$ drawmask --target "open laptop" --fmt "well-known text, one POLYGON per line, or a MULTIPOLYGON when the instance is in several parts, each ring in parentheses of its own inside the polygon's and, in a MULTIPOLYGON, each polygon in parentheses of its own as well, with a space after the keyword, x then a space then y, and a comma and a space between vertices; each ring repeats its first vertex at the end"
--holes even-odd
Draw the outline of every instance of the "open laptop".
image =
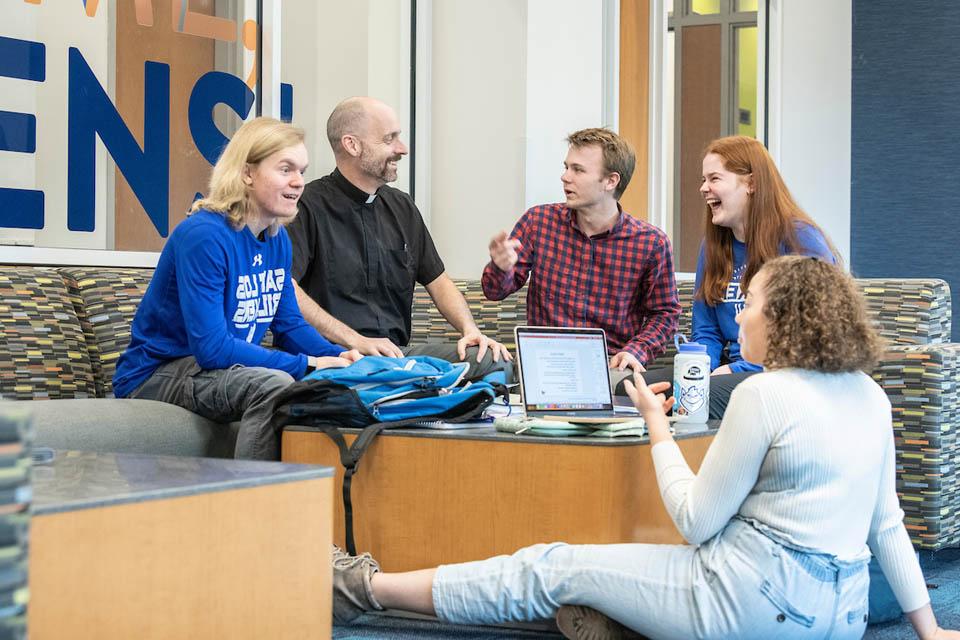
POLYGON ((601 423, 620 422, 638 418, 635 411, 615 412, 610 383, 605 334, 602 329, 517 326, 515 330, 518 363, 520 374, 522 404, 528 417, 587 423, 601 423))

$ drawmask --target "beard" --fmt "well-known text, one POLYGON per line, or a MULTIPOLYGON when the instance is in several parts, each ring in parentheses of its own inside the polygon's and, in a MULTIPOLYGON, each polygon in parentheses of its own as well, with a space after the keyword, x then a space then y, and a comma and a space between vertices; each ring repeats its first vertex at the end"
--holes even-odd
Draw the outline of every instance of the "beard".
POLYGON ((359 158, 360 168, 367 174, 387 183, 397 180, 397 168, 388 164, 392 161, 399 161, 402 156, 399 155, 380 158, 373 157, 365 148, 361 148, 361 153, 359 158))

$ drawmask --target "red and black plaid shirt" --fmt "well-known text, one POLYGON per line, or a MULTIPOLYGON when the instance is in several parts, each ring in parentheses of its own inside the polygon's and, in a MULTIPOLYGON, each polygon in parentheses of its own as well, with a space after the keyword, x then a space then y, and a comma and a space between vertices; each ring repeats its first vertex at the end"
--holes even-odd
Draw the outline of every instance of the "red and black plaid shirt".
POLYGON ((510 235, 522 243, 517 264, 508 272, 501 271, 492 261, 484 268, 481 287, 489 300, 501 300, 522 287, 529 280, 527 291, 527 321, 530 325, 569 327, 597 327, 605 330, 610 355, 627 350, 645 366, 665 350, 665 345, 677 330, 680 309, 674 275, 671 246, 668 238, 660 229, 631 217, 620 210, 619 218, 611 230, 589 238, 578 229, 570 209, 560 203, 531 207, 518 222, 510 235))

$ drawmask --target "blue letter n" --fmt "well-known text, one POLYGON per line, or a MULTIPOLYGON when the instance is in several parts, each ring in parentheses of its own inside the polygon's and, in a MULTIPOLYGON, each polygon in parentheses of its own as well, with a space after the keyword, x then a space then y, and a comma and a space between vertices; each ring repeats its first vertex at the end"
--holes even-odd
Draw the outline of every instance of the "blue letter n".
POLYGON ((145 62, 145 79, 143 137, 144 143, 142 150, 78 49, 69 48, 68 138, 68 181, 67 226, 71 231, 93 231, 95 224, 95 161, 96 135, 100 137, 161 237, 168 236, 169 180, 169 131, 170 127, 169 68, 165 63, 145 62))

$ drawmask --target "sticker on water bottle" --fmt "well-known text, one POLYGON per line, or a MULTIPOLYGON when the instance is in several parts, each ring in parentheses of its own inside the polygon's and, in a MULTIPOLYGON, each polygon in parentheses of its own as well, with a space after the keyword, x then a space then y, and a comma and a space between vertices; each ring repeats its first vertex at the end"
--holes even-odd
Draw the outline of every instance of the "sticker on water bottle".
POLYGON ((707 400, 704 393, 703 384, 705 376, 701 367, 696 364, 691 364, 680 378, 679 392, 676 394, 678 406, 677 411, 679 415, 688 415, 695 414, 703 408, 707 400))

